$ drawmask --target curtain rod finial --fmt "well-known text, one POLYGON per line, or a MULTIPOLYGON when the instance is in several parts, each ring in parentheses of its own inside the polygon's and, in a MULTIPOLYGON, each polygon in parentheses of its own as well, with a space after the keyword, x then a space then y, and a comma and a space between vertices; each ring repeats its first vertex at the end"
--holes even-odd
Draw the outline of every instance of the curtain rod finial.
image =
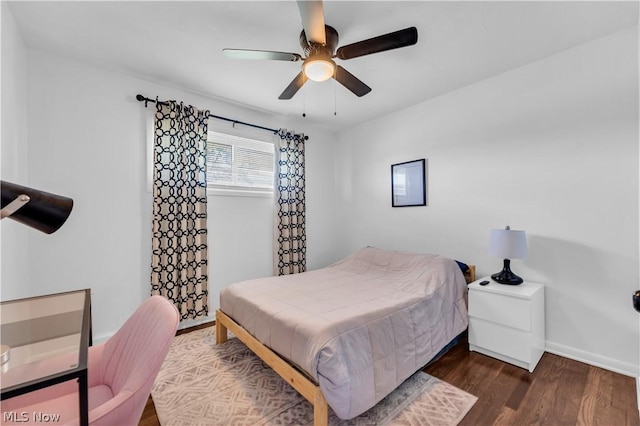
POLYGON ((140 94, 137 94, 136 96, 136 100, 140 102, 143 102, 143 100, 145 104, 145 108, 147 108, 149 100, 149 99, 140 94))

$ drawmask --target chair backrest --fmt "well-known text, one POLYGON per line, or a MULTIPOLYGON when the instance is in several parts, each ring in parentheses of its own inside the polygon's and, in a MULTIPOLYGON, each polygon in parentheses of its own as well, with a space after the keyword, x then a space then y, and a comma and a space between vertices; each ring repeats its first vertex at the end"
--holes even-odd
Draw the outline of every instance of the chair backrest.
POLYGON ((139 400, 143 401, 138 416, 141 414, 156 377, 168 352, 179 322, 179 315, 175 306, 162 296, 150 296, 134 313, 125 323, 105 344, 100 374, 103 382, 110 386, 114 395, 124 392, 140 395, 139 400))

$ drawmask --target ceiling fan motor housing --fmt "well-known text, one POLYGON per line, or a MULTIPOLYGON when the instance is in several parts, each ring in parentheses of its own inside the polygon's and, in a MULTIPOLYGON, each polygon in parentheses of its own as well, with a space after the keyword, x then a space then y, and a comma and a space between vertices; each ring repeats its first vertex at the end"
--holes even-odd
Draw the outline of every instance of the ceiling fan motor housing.
POLYGON ((304 51, 306 57, 311 57, 320 54, 328 56, 329 58, 333 57, 336 48, 338 44, 339 38, 337 31, 332 26, 325 25, 326 43, 324 45, 308 41, 304 30, 301 31, 299 41, 301 46, 304 51))

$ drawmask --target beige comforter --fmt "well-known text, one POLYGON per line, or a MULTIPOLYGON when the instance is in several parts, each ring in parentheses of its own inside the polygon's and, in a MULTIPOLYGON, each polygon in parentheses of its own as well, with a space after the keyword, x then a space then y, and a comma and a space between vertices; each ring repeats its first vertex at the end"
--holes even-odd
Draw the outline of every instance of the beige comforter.
POLYGON ((465 301, 466 283, 456 261, 436 255, 403 253, 367 247, 328 267, 300 274, 251 280, 233 284, 220 292, 220 308, 261 342, 306 372, 317 381, 329 405, 340 418, 347 419, 357 416, 372 407, 411 375, 422 367, 456 336, 467 328, 468 321, 465 301))

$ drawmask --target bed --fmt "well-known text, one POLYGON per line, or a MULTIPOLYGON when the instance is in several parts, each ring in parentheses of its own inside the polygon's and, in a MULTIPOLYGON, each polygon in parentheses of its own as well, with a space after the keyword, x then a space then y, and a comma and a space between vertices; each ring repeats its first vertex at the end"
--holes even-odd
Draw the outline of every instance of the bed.
POLYGON ((228 329, 314 405, 314 425, 327 424, 329 404, 338 417, 348 420, 368 410, 431 360, 454 339, 467 328, 466 283, 475 279, 475 269, 443 256, 392 251, 366 247, 325 268, 300 274, 249 280, 228 286, 220 292, 220 308, 216 313, 216 337, 218 345, 226 341, 228 329), (461 264, 467 269, 466 279, 461 264))

